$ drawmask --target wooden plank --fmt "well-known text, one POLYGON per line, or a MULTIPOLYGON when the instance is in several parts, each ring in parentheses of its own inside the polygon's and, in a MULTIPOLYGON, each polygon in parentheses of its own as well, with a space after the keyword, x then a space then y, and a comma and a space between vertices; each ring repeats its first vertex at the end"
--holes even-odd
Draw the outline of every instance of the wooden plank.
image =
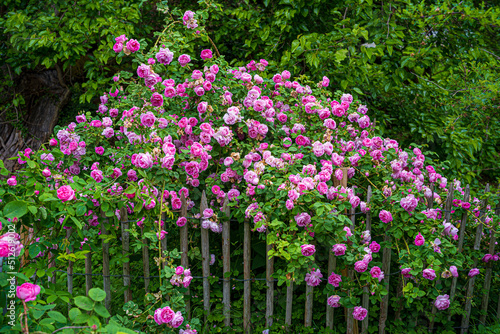
MULTIPOLYGON (((188 225, 187 223, 180 228, 180 238, 181 260, 181 266, 185 268, 185 269, 189 268, 188 247, 188 225)), ((181 200, 182 204, 180 217, 187 217, 187 202, 183 192, 181 194, 181 200)), ((185 298, 186 302, 186 311, 187 319, 190 320, 191 318, 191 310, 190 297, 185 298)), ((189 290, 185 293, 186 297, 190 295, 190 289, 188 286, 187 290, 189 290)), ((165 251, 166 249, 166 237, 165 239, 165 251)))
POLYGON ((268 228, 266 231, 266 284, 267 288, 266 299, 266 327, 269 328, 271 327, 273 322, 274 306, 274 278, 271 276, 274 272, 274 257, 269 258, 269 253, 273 246, 267 243, 267 235, 270 233, 268 228))
POLYGON ((142 253, 143 271, 145 290, 146 294, 147 293, 149 292, 150 278, 150 268, 149 255, 148 240, 144 235, 144 231, 141 227, 142 242, 144 245, 142 248, 142 253))
MULTIPOLYGON (((357 334, 359 333, 358 326, 358 321, 354 319, 353 315, 352 314, 354 309, 350 307, 347 311, 347 333, 350 334, 350 333, 357 334)), ((355 208, 351 207, 350 212, 350 217, 352 224, 352 230, 356 229, 355 228, 355 219, 356 221, 355 212, 355 208)), ((352 281, 354 280, 354 270, 350 269, 348 271, 349 280, 352 281)), ((344 173, 347 174, 347 171, 344 173)))
MULTIPOLYGON (((463 245, 465 234, 465 230, 468 216, 467 211, 464 211, 462 215, 459 230, 458 253, 461 253, 463 250, 463 245)), ((454 299, 456 291, 457 285, 458 277, 453 277, 450 292, 450 303, 452 303, 454 299)), ((469 185, 467 185, 464 192, 464 198, 463 200, 467 202, 470 200, 470 189, 469 185)), ((448 315, 448 321, 452 320, 451 319, 451 315, 452 314, 448 315)))
MULTIPOLYGON (((244 243, 243 247, 244 271, 244 290, 243 313, 243 325, 245 334, 250 333, 251 306, 251 283, 250 279, 251 259, 251 242, 250 225, 248 220, 245 220, 244 225, 244 243)), ((288 291, 287 296, 288 298, 288 291)))
MULTIPOLYGON (((86 296, 88 296, 89 291, 92 287, 92 250, 89 244, 89 248, 90 252, 86 254, 85 255, 85 278, 86 296)), ((84 229, 85 230, 89 229, 87 225, 84 229)))
MULTIPOLYGON (((489 300, 489 295, 491 283, 492 275, 492 264, 491 262, 487 264, 484 284, 483 289, 483 295, 482 299, 481 308, 482 313, 480 317, 480 323, 486 324, 486 320, 489 300)), ((490 227, 489 229, 490 234, 489 249, 488 254, 494 255, 495 251, 495 244, 496 240, 494 232, 490 227)), ((500 213, 500 203, 496 209, 495 215, 500 213)))
MULTIPOLYGON (((129 229, 128 214, 126 206, 125 206, 120 209, 120 217, 122 240, 122 252, 123 256, 128 257, 130 248, 129 244, 130 242, 130 234, 127 230, 129 229)), ((123 262, 123 284, 125 288, 124 295, 124 302, 126 303, 132 300, 131 282, 130 271, 130 261, 125 261, 127 262, 123 262)))
MULTIPOLYGON (((205 314, 204 319, 205 323, 207 321, 207 317, 210 312, 210 283, 208 279, 210 272, 210 264, 209 239, 208 230, 201 227, 201 240, 202 262, 203 284, 203 302, 205 314)), ((203 211, 208 208, 207 199, 205 191, 203 191, 201 199, 200 209, 201 217, 203 217, 203 211)), ((200 227, 201 223, 202 219, 200 219, 200 227)))
POLYGON ((306 300, 305 304, 304 321, 304 326, 307 327, 311 327, 312 325, 313 302, 314 293, 313 288, 313 287, 307 284, 306 285, 306 300))
MULTIPOLYGON (((102 245, 103 267, 103 289, 106 293, 105 302, 105 306, 108 311, 111 312, 111 282, 110 271, 109 248, 109 243, 103 239, 102 245)), ((107 230, 105 225, 108 223, 108 219, 103 215, 105 214, 101 212, 101 217, 105 218, 102 222, 101 223, 101 235, 105 235, 109 234, 107 230)))
MULTIPOLYGON (((70 295, 72 295, 73 291, 73 270, 74 262, 72 261, 68 261, 67 274, 67 290, 70 295)), ((66 237, 68 244, 68 246, 65 253, 70 254, 72 250, 73 252, 73 247, 70 247, 70 239, 73 229, 71 228, 67 230, 66 231, 66 237)), ((69 302, 68 305, 68 313, 71 308, 71 304, 69 302)))
MULTIPOLYGON (((368 286, 363 288, 362 307, 364 308, 368 310, 369 310, 369 290, 368 286)), ((368 322, 369 318, 367 315, 364 320, 362 322, 362 333, 364 334, 368 333, 368 328, 369 324, 368 322)), ((369 210, 366 216, 366 230, 371 232, 371 213, 369 210)), ((368 186, 367 191, 367 198, 366 200, 367 206, 370 202, 372 194, 372 190, 371 186, 368 186)))
MULTIPOLYGON (((327 302, 326 305, 326 327, 330 329, 333 329, 334 321, 334 308, 330 307, 327 302)), ((327 279, 331 274, 331 273, 335 271, 336 267, 336 258, 331 249, 329 250, 328 269, 328 274, 327 279)))
MULTIPOLYGON (((387 290, 389 292, 390 275, 391 251, 391 246, 386 246, 383 250, 382 266, 382 270, 385 274, 383 281, 384 285, 387 290)), ((380 334, 385 334, 385 324, 387 320, 388 314, 389 297, 389 293, 383 296, 380 305, 379 333, 380 334)), ((386 231, 384 238, 384 243, 391 243, 391 236, 386 231)))
MULTIPOLYGON (((469 323, 471 314, 472 300, 475 280, 477 276, 469 278, 469 281, 466 298, 465 314, 462 318, 461 328, 461 333, 464 334, 468 332, 469 323)), ((474 246, 474 250, 478 251, 480 248, 480 244, 482 233, 483 227, 484 217, 480 217, 482 218, 477 227, 474 246)), ((482 201, 480 208, 483 210, 487 207, 487 201, 486 199, 482 201)), ((476 268, 478 264, 478 260, 477 257, 474 261, 474 268, 476 268)), ((485 193, 489 192, 489 184, 486 185, 485 193)))
POLYGON ((291 331, 293 332, 291 325, 292 325, 292 316, 293 296, 293 288, 294 284, 293 280, 290 280, 288 287, 287 285, 286 296, 286 309, 285 320, 285 324, 287 331, 291 331))
MULTIPOLYGON (((445 219, 446 223, 451 222, 451 213, 452 203, 454 196, 454 185, 452 181, 448 182, 448 191, 447 198, 445 204, 444 211, 445 209, 445 219)), ((429 332, 433 332, 434 328, 435 316, 437 312, 437 309, 433 302, 433 304, 431 314, 432 314, 429 325, 429 332)), ((439 277, 436 281, 436 285, 440 285, 441 281, 439 277)))
POLYGON ((230 302, 230 291, 231 293, 230 284, 230 260, 231 256, 230 247, 230 215, 229 200, 227 194, 224 200, 222 211, 228 219, 223 222, 222 237, 222 244, 223 266, 223 310, 225 318, 224 323, 226 327, 230 327, 231 323, 230 302))

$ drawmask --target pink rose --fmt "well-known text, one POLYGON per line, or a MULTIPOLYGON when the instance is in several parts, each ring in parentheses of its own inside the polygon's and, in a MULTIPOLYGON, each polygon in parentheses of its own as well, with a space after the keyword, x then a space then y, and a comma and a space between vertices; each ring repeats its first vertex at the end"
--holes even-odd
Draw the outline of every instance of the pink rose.
POLYGON ((156 92, 152 95, 150 102, 151 100, 151 104, 156 107, 164 105, 163 104, 163 96, 160 94, 156 92))
POLYGON ((434 304, 438 310, 443 310, 447 309, 450 305, 450 303, 449 296, 445 294, 446 295, 439 295, 436 299, 434 303, 434 304))
POLYGON ((360 306, 355 306, 353 312, 353 318, 359 321, 365 320, 364 319, 367 315, 367 310, 364 308, 360 306))
POLYGON ((64 185, 66 186, 61 186, 57 191, 57 197, 63 202, 64 202, 75 199, 75 193, 73 189, 68 185, 64 185))
POLYGON ((392 221, 393 219, 393 218, 390 212, 386 211, 387 210, 382 210, 379 215, 380 220, 385 223, 388 223, 392 221))
POLYGON ((336 308, 341 306, 341 304, 339 302, 341 298, 340 296, 336 295, 331 295, 327 300, 327 304, 331 307, 332 307, 336 308))
POLYGON ((180 217, 177 221, 177 223, 176 221, 177 226, 182 227, 187 223, 187 218, 185 217, 180 217))
POLYGON ((171 321, 171 323, 172 327, 177 328, 183 324, 184 319, 180 311, 179 311, 177 312, 176 312, 171 321))
POLYGON ((18 298, 24 300, 25 302, 32 301, 36 300, 37 296, 40 292, 40 286, 30 283, 26 282, 16 288, 16 294, 18 298))
POLYGON ((332 273, 328 279, 329 284, 331 284, 336 287, 339 287, 339 283, 342 282, 342 278, 341 275, 335 274, 333 271, 332 273))
POLYGON ((175 274, 178 275, 182 275, 184 272, 184 268, 182 266, 178 266, 177 268, 176 266, 175 274))
POLYGON ((187 65, 191 60, 190 56, 185 54, 184 54, 180 56, 179 56, 178 60, 181 66, 183 67, 187 65))
POLYGON ((132 39, 128 41, 127 40, 126 47, 129 51, 133 53, 134 52, 138 51, 140 48, 140 44, 137 40, 133 39, 132 39))
POLYGON ((420 233, 420 231, 415 238, 414 243, 417 246, 421 246, 425 243, 425 239, 424 238, 420 233))
POLYGON ((345 254, 346 249, 346 245, 344 244, 335 244, 332 249, 332 253, 333 251, 336 256, 341 256, 345 254))
POLYGON ((213 57, 212 51, 208 49, 206 49, 201 52, 201 58, 204 60, 209 59, 213 57))
POLYGON ((378 253, 379 252, 381 247, 380 246, 376 241, 372 241, 372 242, 369 246, 370 250, 374 253, 378 253))
POLYGON ((301 245, 301 251, 302 255, 307 256, 311 256, 316 252, 315 247, 314 245, 306 244, 305 245, 301 245))
POLYGON ((434 280, 436 277, 435 271, 432 269, 428 268, 428 269, 423 270, 423 277, 429 280, 434 280))
POLYGON ((373 267, 370 271, 371 276, 374 278, 378 278, 380 275, 382 271, 381 270, 378 266, 374 266, 376 267, 373 267))
POLYGON ((368 266, 367 262, 363 261, 357 261, 354 266, 354 268, 357 272, 361 273, 366 271, 368 266))

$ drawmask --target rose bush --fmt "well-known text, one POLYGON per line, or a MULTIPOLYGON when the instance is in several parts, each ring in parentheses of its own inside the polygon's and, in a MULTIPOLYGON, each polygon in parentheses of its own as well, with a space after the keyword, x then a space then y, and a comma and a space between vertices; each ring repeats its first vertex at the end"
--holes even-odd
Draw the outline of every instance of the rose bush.
MULTIPOLYGON (((20 152, 19 159, 26 162, 26 168, 1 183, 3 225, 15 224, 17 229, 32 229, 39 240, 24 245, 31 260, 47 249, 49 254, 57 254, 54 247, 81 249, 80 257, 101 242, 100 231, 103 226, 116 239, 120 210, 126 210, 129 218, 138 223, 129 230, 133 237, 150 241, 151 247, 168 261, 163 271, 158 263, 160 284, 154 287, 163 292, 144 304, 144 321, 129 323, 120 317, 112 319, 149 332, 160 331, 159 324, 188 331, 200 324, 198 320, 186 321, 183 294, 193 278, 189 269, 174 266, 174 255, 165 254, 160 241, 168 235, 162 228, 175 232, 179 226, 189 225, 194 237, 200 229, 209 229, 215 239, 222 229, 224 199, 228 198, 232 217, 240 222, 250 221, 254 232, 273 247, 266 256, 287 260, 276 264, 275 277, 280 285, 292 281, 322 288, 321 305, 353 307, 353 318, 363 320, 371 312, 360 306, 364 286, 369 289, 372 301, 379 300, 389 292, 382 281, 389 273, 383 273, 381 248, 389 247, 395 254, 393 267, 401 268, 404 296, 408 306, 417 303, 428 310, 434 305, 441 311, 449 307, 457 314, 461 301, 446 299, 451 280, 436 284, 436 277, 446 278, 470 270, 469 276, 478 275, 473 259, 483 257, 485 248, 475 249, 472 236, 478 224, 484 224, 483 248, 489 245, 490 235, 499 233, 499 221, 492 209, 497 199, 477 191, 472 201, 465 201, 460 180, 449 181, 420 148, 406 149, 390 138, 380 138, 365 106, 350 94, 328 90, 330 79, 325 77, 318 82, 301 75, 293 80, 289 71, 276 69, 266 60, 252 61, 244 67, 232 68, 215 49, 194 52, 197 39, 209 39, 204 29, 206 11, 183 13, 181 22, 171 21, 152 48, 128 36, 118 36, 112 52, 132 57, 136 72, 122 71, 101 96, 101 104, 96 112, 87 111, 66 127, 59 129, 48 145, 36 152, 20 152), (459 220, 463 213, 469 214, 464 252, 457 253, 459 220), (357 219, 355 226, 345 212, 354 209, 373 216, 371 231, 366 231, 366 218, 357 219), (353 279, 327 271, 326 259, 330 251, 336 255, 337 272, 353 271, 353 279), (455 203, 450 221, 444 221, 444 200, 451 195, 455 203), (184 196, 188 211, 195 220, 178 217, 184 196), (209 208, 200 213, 200 198, 204 190, 208 198, 209 208), (75 231, 68 240, 61 232, 70 229, 75 231), (373 191, 370 201, 365 201, 368 187, 373 191), (347 177, 349 186, 336 186, 347 177), (487 207, 480 206, 480 199, 490 201, 487 207), (383 239, 383 235, 392 236, 392 242, 383 239), (452 193, 448 193, 449 182, 453 183, 452 193)), ((31 277, 50 260, 47 253, 40 262, 24 261, 24 279, 31 277)), ((490 254, 488 261, 498 261, 498 254, 490 254)), ((136 250, 145 245, 137 241, 136 250)), ((447 314, 439 317, 446 323, 447 314)))

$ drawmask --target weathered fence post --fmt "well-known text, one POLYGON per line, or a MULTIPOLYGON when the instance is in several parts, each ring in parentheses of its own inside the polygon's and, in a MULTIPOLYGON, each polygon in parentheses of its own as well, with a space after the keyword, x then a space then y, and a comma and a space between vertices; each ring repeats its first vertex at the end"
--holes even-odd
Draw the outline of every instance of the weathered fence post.
POLYGON ((293 287, 294 283, 291 277, 288 287, 287 285, 286 296, 286 307, 285 324, 288 332, 289 330, 290 332, 292 321, 292 315, 293 295, 293 287))
MULTIPOLYGON (((458 253, 461 253, 463 250, 463 244, 465 235, 465 231, 467 220, 468 214, 467 216, 467 211, 464 211, 462 215, 460 224, 459 233, 458 249, 458 253)), ((454 299, 457 285, 458 277, 453 277, 452 282, 450 293, 450 303, 452 303, 454 299)), ((464 202, 468 202, 470 198, 470 189, 469 185, 467 185, 464 192, 464 202)), ((451 314, 449 314, 448 319, 449 322, 451 319, 451 314)))
MULTIPOLYGON (((68 260, 67 275, 67 289, 69 294, 72 295, 73 291, 73 270, 74 262, 70 260, 68 260)), ((72 232, 72 228, 66 230, 66 237, 68 244, 66 251, 67 254, 70 254, 72 250, 72 247, 70 247, 70 240, 69 242, 72 232)), ((68 313, 71 308, 71 304, 69 302, 68 305, 68 313)))
MULTIPOLYGON (((210 283, 208 277, 210 274, 210 266, 209 239, 208 230, 204 228, 201 228, 201 240, 202 262, 203 284, 203 302, 205 314, 204 320, 206 323, 207 316, 210 312, 210 283)), ((203 191, 201 199, 200 210, 201 215, 200 222, 200 227, 203 217, 203 211, 208 208, 207 199, 205 191, 203 191)))
MULTIPOLYGON (((180 234, 181 262, 181 266, 187 269, 189 267, 188 248, 188 223, 180 228, 180 234)), ((181 200, 182 204, 180 217, 187 217, 187 204, 185 196, 183 192, 181 192, 181 200)), ((190 320, 191 318, 190 299, 189 296, 186 300, 186 309, 187 319, 190 320)), ((190 290, 188 286, 188 291, 184 294, 190 296, 190 290)), ((165 248, 162 250, 165 251, 166 249, 166 237, 165 239, 165 248)))
MULTIPOLYGON (((334 321, 334 308, 330 307, 326 301, 326 327, 330 329, 333 329, 334 321)), ((331 249, 329 249, 328 269, 327 276, 327 280, 330 274, 335 271, 336 267, 336 258, 331 249)), ((291 320, 291 312, 290 314, 290 322, 291 320)))
MULTIPOLYGON (((105 306, 110 313, 111 309, 111 280, 110 273, 109 250, 109 242, 103 239, 102 245, 103 265, 103 289, 106 293, 105 302, 105 306)), ((108 234, 105 224, 109 221, 108 220, 102 211, 101 217, 104 218, 101 224, 101 234, 104 236, 108 234)))
MULTIPOLYGON (((130 236, 128 231, 129 227, 128 214, 126 205, 120 209, 120 218, 122 238, 122 255, 128 257, 129 249, 130 236)), ((124 302, 126 303, 132 300, 132 292, 130 288, 131 284, 130 269, 130 264, 129 260, 124 262, 123 263, 123 284, 125 288, 124 295, 124 302)))
POLYGON ((243 325, 245 334, 250 334, 250 321, 251 315, 250 311, 251 305, 251 284, 250 279, 251 257, 251 238, 249 222, 248 220, 245 220, 244 225, 244 243, 243 247, 244 269, 244 292, 243 315, 243 325))
POLYGON ((274 280, 272 276, 274 272, 274 257, 269 257, 269 253, 273 246, 267 243, 267 237, 269 233, 269 228, 266 231, 266 284, 267 288, 266 303, 266 325, 269 329, 271 327, 273 322, 274 304, 274 280))
MULTIPOLYGON (((365 286, 363 289, 362 307, 369 311, 369 288, 365 286)), ((366 334, 368 330, 369 321, 369 317, 368 314, 362 322, 362 334, 366 334)), ((371 213, 369 210, 366 215, 366 230, 370 232, 371 234, 371 213)), ((367 207, 370 202, 372 194, 372 190, 371 186, 368 186, 367 191, 367 197, 366 201, 367 207)))
POLYGON ((306 298, 305 307, 304 322, 304 326, 309 328, 312 324, 312 315, 313 309, 312 311, 313 306, 314 288, 306 283, 306 298))
MULTIPOLYGON (((448 223, 452 222, 451 221, 451 211, 452 203, 454 196, 454 186, 453 182, 449 182, 448 189, 447 199, 446 199, 444 211, 445 211, 445 221, 448 223)), ((431 313, 432 313, 432 316, 430 322, 429 328, 430 332, 433 332, 434 328, 435 314, 436 316, 437 310, 437 309, 435 305, 433 305, 431 313)), ((436 281, 436 285, 440 285, 440 280, 439 277, 436 281)))
MULTIPOLYGON (((465 314, 462 319, 461 328, 461 334, 464 334, 468 332, 469 323, 470 319, 473 294, 475 280, 476 276, 469 278, 469 283, 467 291, 465 310, 465 314)), ((474 250, 478 251, 480 248, 480 244, 482 233, 484 220, 484 216, 481 216, 479 223, 477 227, 474 246, 474 250)), ((487 205, 487 201, 486 199, 482 201, 480 208, 485 209, 487 205)), ((474 261, 474 269, 478 264, 478 260, 477 257, 474 261)), ((486 185, 485 193, 489 192, 489 184, 486 185)))
MULTIPOLYGON (((489 295, 493 268, 490 262, 486 270, 485 279, 483 290, 483 296, 481 305, 481 309, 482 313, 480 319, 480 323, 486 324, 486 319, 489 299, 489 295)), ((489 229, 490 234, 489 249, 488 254, 494 255, 495 249, 495 244, 496 240, 494 232, 490 227, 489 229)), ((500 213, 500 204, 498 204, 496 208, 496 214, 500 213)))
MULTIPOLYGON (((85 280, 86 292, 86 296, 88 296, 89 291, 92 287, 92 250, 89 244, 89 251, 85 256, 85 280)), ((88 226, 87 225, 84 229, 84 230, 88 230, 88 226)))
POLYGON ((225 319, 224 322, 226 327, 229 327, 231 324, 230 301, 230 260, 231 256, 230 247, 230 215, 229 200, 227 194, 224 201, 222 210, 228 220, 223 221, 222 240, 223 266, 223 306, 225 319))

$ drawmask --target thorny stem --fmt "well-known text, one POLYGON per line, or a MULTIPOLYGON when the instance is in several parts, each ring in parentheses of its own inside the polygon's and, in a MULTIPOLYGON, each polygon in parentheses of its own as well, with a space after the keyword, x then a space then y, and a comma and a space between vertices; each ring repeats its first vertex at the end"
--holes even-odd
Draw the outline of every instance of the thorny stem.
POLYGON ((23 333, 29 334, 28 321, 28 312, 26 303, 24 299, 23 298, 22 303, 24 308, 24 312, 25 313, 21 314, 21 326, 23 333), (22 323, 22 318, 24 317, 25 322, 24 329, 22 323))

